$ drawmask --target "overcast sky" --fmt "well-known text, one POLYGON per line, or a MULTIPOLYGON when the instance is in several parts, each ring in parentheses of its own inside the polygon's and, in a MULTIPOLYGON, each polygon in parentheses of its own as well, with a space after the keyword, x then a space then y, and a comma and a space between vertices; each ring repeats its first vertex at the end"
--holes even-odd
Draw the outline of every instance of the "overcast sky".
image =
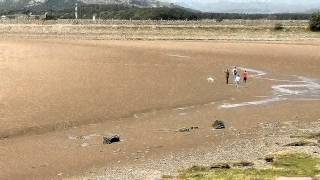
POLYGON ((283 3, 300 4, 312 2, 320 2, 319 0, 167 0, 165 1, 178 2, 189 1, 201 3, 216 2, 223 2, 227 1, 232 2, 266 2, 279 3, 283 3))
POLYGON ((320 9, 320 0, 164 0, 167 1, 174 2, 174 3, 186 6, 192 8, 205 11, 228 12, 236 10, 239 11, 244 10, 244 12, 249 9, 252 11, 271 12, 302 12, 307 11, 313 9, 320 9))

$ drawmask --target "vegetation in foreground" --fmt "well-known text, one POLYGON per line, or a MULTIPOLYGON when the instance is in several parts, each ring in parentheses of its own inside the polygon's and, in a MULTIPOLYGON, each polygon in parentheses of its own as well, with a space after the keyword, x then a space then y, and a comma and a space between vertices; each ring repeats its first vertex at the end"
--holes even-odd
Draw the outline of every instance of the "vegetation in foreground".
POLYGON ((320 158, 311 156, 311 155, 300 153, 286 153, 282 154, 275 155, 275 159, 270 168, 264 169, 256 169, 252 168, 244 169, 235 168, 229 169, 215 169, 213 170, 209 167, 201 167, 195 166, 184 172, 180 175, 179 179, 195 179, 199 180, 204 179, 224 179, 231 180, 237 179, 241 180, 246 179, 275 179, 282 176, 287 177, 313 177, 320 174, 320 168, 319 170, 320 162, 320 158))
POLYGON ((313 31, 318 31, 319 33, 320 29, 320 11, 317 13, 313 14, 310 20, 310 30, 313 31))

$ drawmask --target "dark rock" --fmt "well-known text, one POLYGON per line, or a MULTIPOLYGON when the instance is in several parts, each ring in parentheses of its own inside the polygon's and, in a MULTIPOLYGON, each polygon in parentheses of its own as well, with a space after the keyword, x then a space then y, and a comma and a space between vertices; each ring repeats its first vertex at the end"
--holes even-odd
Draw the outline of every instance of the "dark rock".
POLYGON ((108 137, 104 136, 103 139, 103 144, 110 144, 118 142, 120 142, 120 136, 116 135, 108 137))
POLYGON ((296 147, 303 146, 318 146, 318 144, 313 142, 305 141, 300 141, 296 142, 290 143, 284 146, 298 146, 296 147))
POLYGON ((184 128, 186 127, 182 128, 176 131, 181 132, 190 132, 190 128, 184 128))
POLYGON ((200 128, 198 127, 192 127, 188 128, 184 127, 182 128, 177 130, 177 132, 190 132, 191 130, 195 130, 200 128))
POLYGON ((237 167, 250 167, 254 166, 254 163, 246 161, 240 161, 242 162, 237 162, 232 164, 232 166, 237 167))
POLYGON ((212 164, 210 167, 210 169, 230 169, 231 167, 229 164, 225 163, 214 163, 216 164, 212 164))
POLYGON ((225 129, 225 125, 223 121, 216 120, 213 124, 213 126, 212 124, 213 128, 218 129, 225 129))
POLYGON ((208 167, 200 166, 193 166, 188 170, 194 172, 203 171, 207 171, 208 169, 208 167))
POLYGON ((264 160, 269 163, 275 162, 274 161, 275 157, 273 155, 269 155, 265 157, 264 160))

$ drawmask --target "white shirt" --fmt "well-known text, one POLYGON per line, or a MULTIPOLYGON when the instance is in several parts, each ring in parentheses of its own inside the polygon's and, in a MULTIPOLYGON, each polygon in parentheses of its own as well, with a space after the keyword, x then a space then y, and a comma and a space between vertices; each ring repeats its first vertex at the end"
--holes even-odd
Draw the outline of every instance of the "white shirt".
POLYGON ((238 82, 241 80, 240 76, 236 76, 235 80, 238 82))
POLYGON ((237 69, 235 67, 233 70, 233 75, 236 75, 237 73, 237 69))

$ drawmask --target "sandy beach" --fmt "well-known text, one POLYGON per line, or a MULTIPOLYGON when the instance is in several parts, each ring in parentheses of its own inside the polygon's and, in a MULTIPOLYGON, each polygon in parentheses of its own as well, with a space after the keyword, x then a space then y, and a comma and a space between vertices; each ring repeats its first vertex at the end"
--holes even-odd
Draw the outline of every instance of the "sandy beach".
POLYGON ((233 159, 258 158, 273 150, 280 150, 291 134, 303 129, 319 130, 320 108, 320 45, 316 43, 246 42, 232 41, 228 42, 206 41, 141 41, 40 39, 11 38, 0 39, 0 179, 154 179, 166 174, 175 174, 177 170, 197 164, 204 164, 229 158, 233 159), (224 71, 236 66, 249 72, 249 81, 237 88, 232 84, 226 85, 224 71), (110 145, 102 144, 102 137, 119 134, 122 142, 110 145), (213 130, 212 123, 216 120, 223 120, 226 125, 226 130, 213 130), (178 132, 183 127, 199 127, 187 133, 178 132), (264 128, 269 124, 276 126, 264 128))

